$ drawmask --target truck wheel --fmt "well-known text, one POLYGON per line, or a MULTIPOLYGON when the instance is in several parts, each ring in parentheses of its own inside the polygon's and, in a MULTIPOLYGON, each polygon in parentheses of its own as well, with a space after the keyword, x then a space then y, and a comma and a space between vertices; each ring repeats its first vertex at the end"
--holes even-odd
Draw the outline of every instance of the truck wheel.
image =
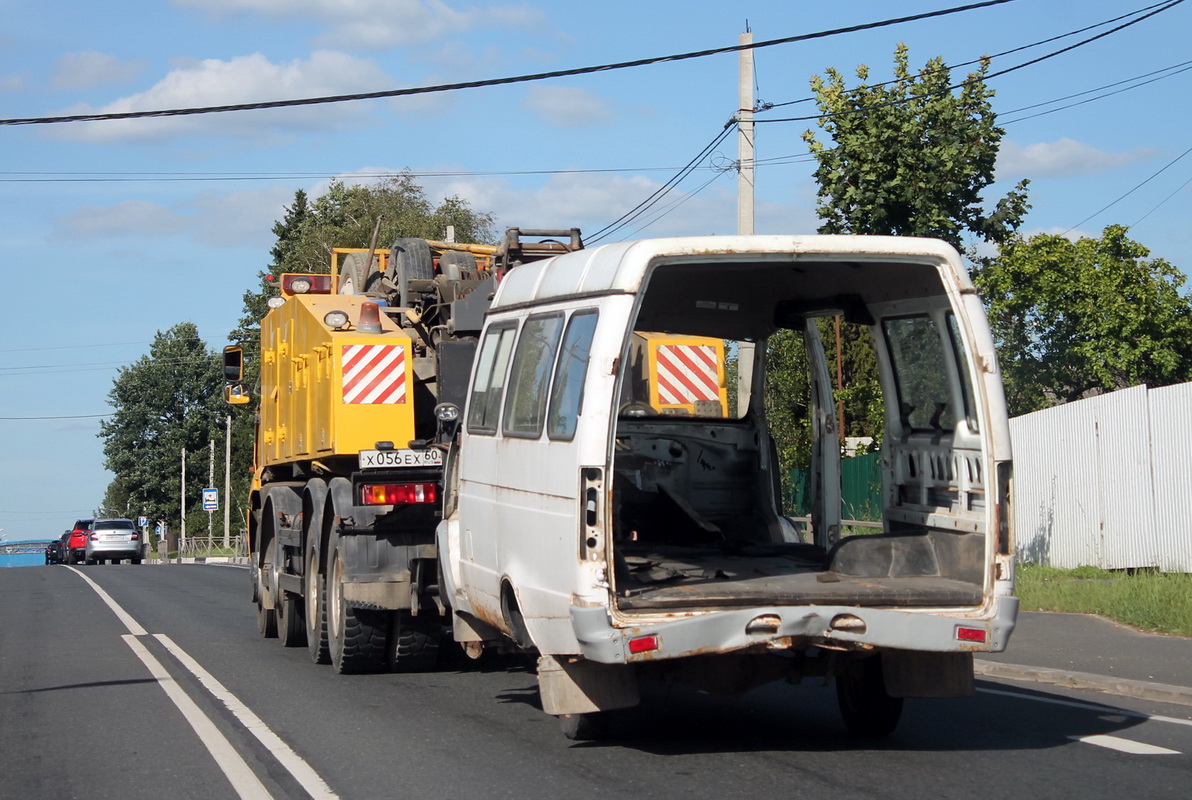
POLYGON ((258 633, 263 638, 274 638, 278 637, 276 614, 274 608, 274 591, 272 571, 272 565, 276 544, 275 539, 270 539, 264 554, 265 565, 258 572, 258 586, 256 603, 257 613, 258 633))
POLYGON ((577 741, 592 741, 604 738, 608 735, 607 718, 599 712, 591 713, 557 715, 563 734, 567 739, 577 741))
POLYGON ((434 276, 434 261, 428 245, 424 239, 412 238, 398 238, 391 248, 390 267, 393 271, 392 279, 399 288, 401 307, 409 307, 409 280, 432 280, 434 276))
POLYGON ((886 692, 881 655, 877 655, 849 665, 846 671, 836 676, 836 683, 838 703, 846 728, 851 735, 867 738, 877 738, 886 736, 893 732, 899 723, 904 699, 892 697, 886 692))
POLYGON ((339 280, 338 293, 343 294, 364 294, 370 289, 372 284, 380 274, 375 256, 370 262, 367 253, 348 253, 344 258, 339 274, 339 280))
POLYGON ((437 667, 442 628, 441 620, 437 615, 427 611, 415 616, 405 611, 393 612, 388 657, 390 670, 396 672, 421 672, 432 671, 437 667))
POLYGON ((308 651, 313 662, 317 664, 330 664, 328 641, 325 590, 325 584, 317 543, 313 543, 309 548, 305 564, 305 617, 308 651))
POLYGON ((448 250, 441 254, 439 260, 439 269, 441 274, 448 279, 453 281, 460 280, 466 272, 476 271, 477 267, 476 257, 470 253, 462 251, 448 250))
POLYGON ((301 614, 302 604, 300 599, 289 593, 279 590, 279 598, 276 605, 276 620, 279 640, 284 647, 300 647, 306 645, 306 632, 305 623, 301 614))
POLYGON ((344 560, 340 543, 337 539, 331 553, 331 560, 325 580, 328 642, 332 666, 338 674, 356 674, 382 671, 386 665, 385 645, 386 641, 387 612, 367 611, 349 606, 343 596, 344 560))

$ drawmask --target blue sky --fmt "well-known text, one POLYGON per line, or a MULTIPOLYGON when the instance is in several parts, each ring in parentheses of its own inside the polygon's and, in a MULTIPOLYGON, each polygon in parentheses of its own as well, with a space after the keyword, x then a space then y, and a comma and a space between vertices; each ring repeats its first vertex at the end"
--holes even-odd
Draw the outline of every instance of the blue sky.
MULTIPOLYGON (((116 370, 145 354, 155 332, 192 320, 212 349, 221 348, 241 312, 241 296, 269 261, 271 230, 298 188, 318 196, 333 176, 349 180, 408 168, 433 197, 458 194, 505 226, 603 228, 647 197, 713 140, 737 108, 737 56, 728 54, 624 70, 405 98, 176 118, 0 127, 0 236, 6 288, 0 295, 0 527, 9 539, 51 537, 97 506, 109 481, 97 432, 116 370)), ((124 0, 119 7, 81 0, 0 0, 0 119, 230 104, 380 91, 571 69, 735 45, 747 22, 758 42, 950 8, 960 0, 810 2, 467 0, 124 0)), ((1028 176, 1032 206, 1023 231, 1097 235, 1108 223, 1130 224, 1132 237, 1186 272, 1192 264, 1192 157, 1176 160, 1191 147, 1187 32, 1192 29, 1192 2, 1081 47, 989 81, 1005 135, 993 198, 1028 176)), ((896 43, 906 42, 914 68, 938 55, 951 65, 1019 48, 1143 9, 1152 2, 1019 0, 988 8, 756 51, 757 99, 779 105, 808 98, 811 75, 868 64, 873 82, 888 78, 896 43)), ((800 136, 813 122, 760 123, 757 129, 757 232, 809 233, 815 230, 813 167, 800 136)), ((732 232, 736 226, 735 138, 731 137, 653 215, 614 238, 732 232)), ((1103 27, 993 60, 994 72, 1038 58, 1108 29, 1103 27)), ((758 119, 810 116, 815 108, 805 101, 759 114, 758 119)))

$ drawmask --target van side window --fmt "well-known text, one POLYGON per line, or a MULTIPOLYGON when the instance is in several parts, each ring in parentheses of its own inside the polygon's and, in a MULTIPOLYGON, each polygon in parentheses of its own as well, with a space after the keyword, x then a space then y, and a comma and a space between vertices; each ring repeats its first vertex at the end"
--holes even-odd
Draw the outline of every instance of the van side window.
POLYGON ((569 320, 560 352, 548 410, 547 436, 553 440, 570 440, 574 437, 578 418, 582 410, 583 390, 590 353, 590 349, 597 321, 596 309, 577 311, 569 320))
POLYGON ((898 391, 899 415, 904 429, 918 431, 951 431, 957 421, 948 378, 949 372, 942 338, 933 320, 928 315, 885 320, 883 329, 890 353, 898 391))
POLYGON ((555 313, 529 317, 524 324, 514 353, 509 382, 509 392, 505 401, 503 433, 510 436, 536 438, 542 433, 547 394, 564 320, 562 314, 555 313))
POLYGON ((494 325, 487 330, 480 347, 473 390, 469 398, 467 424, 469 433, 495 433, 502 402, 508 362, 515 336, 515 325, 511 323, 506 325, 494 325))

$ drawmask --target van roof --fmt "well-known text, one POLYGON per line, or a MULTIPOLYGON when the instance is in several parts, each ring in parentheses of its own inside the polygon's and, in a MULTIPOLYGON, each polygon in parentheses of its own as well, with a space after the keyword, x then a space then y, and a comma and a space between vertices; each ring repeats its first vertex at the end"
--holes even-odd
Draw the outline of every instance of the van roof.
POLYGON ((634 294, 640 290, 651 265, 659 259, 722 263, 727 270, 734 265, 785 257, 795 261, 844 262, 887 262, 892 266, 909 262, 948 265, 962 288, 971 288, 972 284, 956 250, 940 240, 910 237, 831 235, 734 235, 662 238, 603 245, 514 268, 502 281, 490 308, 496 309, 576 296, 616 293, 634 294))

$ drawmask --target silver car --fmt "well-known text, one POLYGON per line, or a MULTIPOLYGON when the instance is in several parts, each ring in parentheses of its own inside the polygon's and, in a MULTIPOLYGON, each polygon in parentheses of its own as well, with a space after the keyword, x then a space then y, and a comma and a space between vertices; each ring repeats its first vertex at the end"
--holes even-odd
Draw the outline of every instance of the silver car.
POLYGON ((128 559, 134 564, 139 564, 142 559, 142 536, 131 519, 96 519, 92 525, 88 535, 85 551, 85 560, 87 564, 102 563, 106 561, 118 562, 122 559, 128 559))

